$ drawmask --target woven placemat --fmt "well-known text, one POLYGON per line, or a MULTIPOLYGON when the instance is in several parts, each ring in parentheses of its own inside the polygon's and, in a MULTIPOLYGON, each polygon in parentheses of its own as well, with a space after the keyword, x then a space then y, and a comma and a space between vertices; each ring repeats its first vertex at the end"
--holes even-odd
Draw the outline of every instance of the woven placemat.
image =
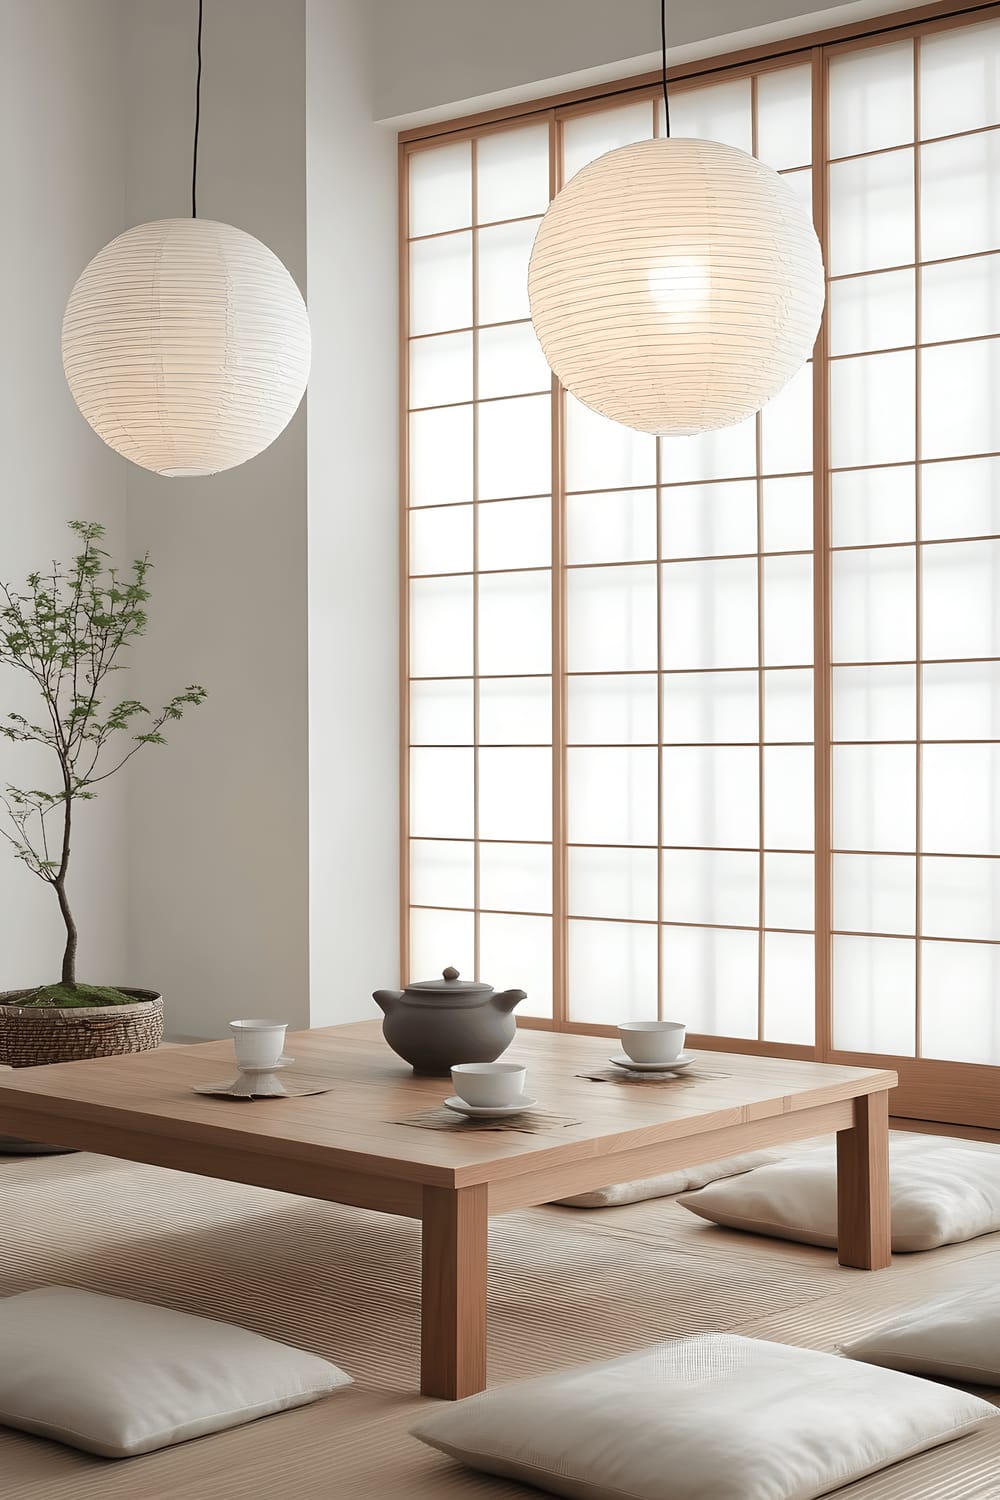
POLYGON ((699 1081, 716 1080, 731 1077, 730 1073, 699 1068, 686 1068, 683 1073, 661 1072, 632 1072, 620 1067, 610 1066, 578 1074, 578 1077, 593 1081, 632 1085, 643 1085, 669 1083, 679 1087, 699 1081))
POLYGON ((192 1091, 204 1097, 236 1099, 242 1102, 260 1102, 274 1099, 307 1097, 322 1094, 330 1091, 333 1085, 330 1081, 299 1074, 295 1075, 282 1074, 283 1094, 238 1094, 231 1092, 233 1080, 226 1080, 213 1084, 191 1086, 192 1091))
POLYGON ((458 1132, 479 1131, 509 1131, 525 1133, 538 1133, 555 1130, 583 1123, 578 1118, 549 1111, 533 1109, 515 1117, 489 1119, 464 1117, 449 1109, 441 1107, 398 1119, 394 1123, 417 1128, 458 1132))

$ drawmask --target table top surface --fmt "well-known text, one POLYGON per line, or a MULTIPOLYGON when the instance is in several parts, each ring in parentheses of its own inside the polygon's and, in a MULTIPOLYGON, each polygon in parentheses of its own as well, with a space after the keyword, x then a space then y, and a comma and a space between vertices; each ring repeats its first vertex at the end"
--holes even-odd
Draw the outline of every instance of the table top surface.
POLYGON ((329 1086, 329 1092, 306 1097, 233 1100, 196 1095, 190 1085, 227 1081, 236 1075, 230 1040, 0 1073, 0 1133, 17 1133, 18 1110, 187 1141, 251 1150, 378 1175, 456 1186, 514 1176, 541 1167, 685 1137, 892 1088, 897 1076, 891 1071, 701 1050, 690 1070, 663 1082, 594 1081, 579 1074, 610 1068, 609 1055, 619 1050, 615 1039, 521 1029, 503 1060, 523 1063, 528 1069, 528 1090, 540 1109, 576 1121, 533 1133, 518 1131, 435 1130, 399 1123, 408 1117, 437 1108, 452 1091, 449 1079, 418 1077, 386 1045, 376 1020, 289 1034, 285 1051, 296 1060, 286 1077, 307 1076, 329 1086))

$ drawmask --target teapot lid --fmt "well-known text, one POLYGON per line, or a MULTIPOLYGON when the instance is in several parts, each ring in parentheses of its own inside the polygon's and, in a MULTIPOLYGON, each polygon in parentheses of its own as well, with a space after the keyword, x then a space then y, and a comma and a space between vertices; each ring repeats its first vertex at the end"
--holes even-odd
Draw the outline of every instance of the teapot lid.
POLYGON ((405 987, 407 994, 412 991, 454 996, 486 995, 493 992, 493 986, 480 982, 460 980, 458 969, 450 966, 443 970, 441 979, 422 981, 409 984, 405 987))

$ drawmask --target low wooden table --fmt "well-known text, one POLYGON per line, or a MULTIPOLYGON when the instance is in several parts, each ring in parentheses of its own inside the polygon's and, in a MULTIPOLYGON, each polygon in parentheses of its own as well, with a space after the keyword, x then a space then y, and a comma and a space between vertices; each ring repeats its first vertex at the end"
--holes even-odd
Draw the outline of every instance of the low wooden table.
POLYGON ((705 1051, 690 1071, 662 1084, 595 1081, 578 1075, 606 1066, 613 1044, 607 1039, 521 1030, 507 1057, 529 1069, 529 1091, 545 1110, 578 1121, 539 1131, 437 1130, 398 1122, 440 1105, 450 1081, 416 1077, 386 1046, 376 1021, 295 1033, 286 1045, 301 1072, 330 1083, 330 1092, 310 1097, 245 1101, 197 1096, 189 1086, 235 1075, 229 1041, 127 1056, 25 1069, 0 1075, 0 1132, 417 1219, 422 1222, 422 1318, 421 1391, 430 1396, 457 1398, 482 1390, 486 1382, 487 1229, 489 1216, 632 1179, 821 1134, 837 1131, 839 1256, 842 1264, 872 1270, 890 1263, 887 1091, 897 1084, 894 1072, 705 1051))

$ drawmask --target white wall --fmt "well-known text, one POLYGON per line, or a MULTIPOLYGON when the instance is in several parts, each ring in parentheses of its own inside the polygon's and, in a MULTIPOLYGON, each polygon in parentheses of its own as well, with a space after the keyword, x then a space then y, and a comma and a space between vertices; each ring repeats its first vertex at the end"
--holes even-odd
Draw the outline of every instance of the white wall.
MULTIPOLYGON (((51 558, 68 559, 76 549, 65 522, 73 518, 99 520, 108 528, 108 550, 124 553, 126 472, 122 462, 95 437, 74 406, 61 372, 60 325, 66 300, 78 273, 99 248, 124 227, 124 114, 120 0, 3 0, 0 12, 0 198, 4 205, 0 250, 0 449, 4 463, 0 493, 0 578, 14 582, 51 558)), ((98 800, 80 809, 70 871, 70 892, 80 927, 80 978, 91 983, 127 983, 136 976, 127 965, 125 779, 107 784, 98 800)), ((0 990, 58 979, 64 931, 53 894, 18 864, 6 843, 0 849, 0 990)), ((0 740, 0 781, 54 786, 54 756, 0 740)), ((0 680, 0 715, 11 711, 21 684, 9 673, 0 680)))

